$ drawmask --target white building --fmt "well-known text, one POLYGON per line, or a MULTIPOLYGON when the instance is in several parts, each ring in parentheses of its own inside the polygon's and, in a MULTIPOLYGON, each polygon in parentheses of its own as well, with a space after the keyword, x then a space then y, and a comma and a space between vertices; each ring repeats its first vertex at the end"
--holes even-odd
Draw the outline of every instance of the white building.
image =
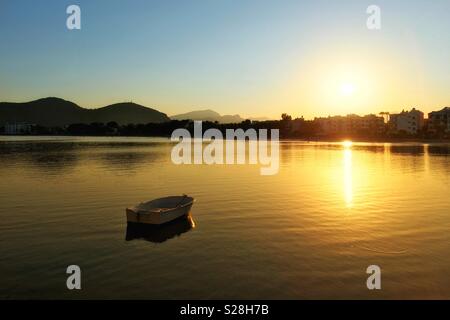
POLYGON ((315 118, 314 121, 319 124, 320 127, 323 134, 327 135, 340 134, 355 134, 362 133, 366 134, 370 133, 374 135, 382 134, 385 130, 384 118, 372 114, 370 115, 360 116, 351 114, 346 116, 335 116, 324 118, 315 118))
POLYGON ((389 127, 391 131, 397 133, 401 132, 405 132, 409 134, 416 134, 423 128, 424 124, 424 113, 414 108, 409 111, 403 111, 398 114, 390 114, 389 121, 389 127))
POLYGON ((450 132, 450 107, 446 107, 442 109, 442 110, 429 113, 429 130, 433 132, 438 132, 436 131, 442 130, 446 132, 450 132))
POLYGON ((5 134, 12 135, 27 134, 31 133, 33 126, 33 125, 25 123, 6 123, 5 126, 5 134))

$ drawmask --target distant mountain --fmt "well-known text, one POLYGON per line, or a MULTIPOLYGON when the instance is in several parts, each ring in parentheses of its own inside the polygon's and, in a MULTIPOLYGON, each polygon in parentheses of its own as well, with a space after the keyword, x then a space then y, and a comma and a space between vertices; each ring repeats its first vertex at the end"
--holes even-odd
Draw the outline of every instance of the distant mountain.
POLYGON ((213 121, 211 122, 217 121, 221 123, 239 123, 245 120, 238 115, 223 115, 223 116, 216 112, 208 109, 209 110, 199 110, 181 114, 176 115, 169 117, 173 120, 194 120, 209 121, 213 121))
POLYGON ((23 103, 16 103, 0 102, 0 124, 8 122, 23 122, 45 126, 63 126, 76 123, 84 123, 101 122, 106 123, 111 121, 115 121, 119 124, 127 124, 156 123, 170 121, 167 115, 156 110, 132 103, 120 103, 96 109, 86 109, 79 106, 72 102, 57 98, 51 97, 23 103))
POLYGON ((163 122, 170 121, 170 118, 164 113, 158 111, 138 104, 132 103, 119 103, 111 105, 102 108, 90 110, 88 110, 94 114, 93 119, 97 122, 101 122, 106 123, 111 121, 115 121, 120 124, 127 124, 131 123, 135 124, 144 123, 158 123, 163 122))
POLYGON ((249 119, 249 120, 254 121, 264 121, 273 120, 267 117, 252 117, 250 118, 249 119))

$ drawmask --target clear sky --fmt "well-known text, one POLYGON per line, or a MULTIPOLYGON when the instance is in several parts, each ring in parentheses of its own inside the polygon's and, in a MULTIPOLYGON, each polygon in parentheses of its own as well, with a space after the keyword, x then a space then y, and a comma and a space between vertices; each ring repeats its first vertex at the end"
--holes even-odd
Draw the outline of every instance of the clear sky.
POLYGON ((283 112, 306 117, 353 113, 361 114, 394 111, 415 106, 427 113, 450 104, 450 0, 369 0, 314 0, 307 1, 267 0, 129 0, 89 0, 77 1, 55 0, 0 0, 0 101, 25 101, 48 96, 55 96, 71 100, 84 107, 94 108, 121 101, 132 101, 157 109, 170 115, 209 107, 223 114, 278 117, 283 112), (66 6, 77 3, 81 8, 81 30, 69 31, 66 27, 66 6), (366 9, 371 3, 381 7, 381 31, 368 30, 366 9))

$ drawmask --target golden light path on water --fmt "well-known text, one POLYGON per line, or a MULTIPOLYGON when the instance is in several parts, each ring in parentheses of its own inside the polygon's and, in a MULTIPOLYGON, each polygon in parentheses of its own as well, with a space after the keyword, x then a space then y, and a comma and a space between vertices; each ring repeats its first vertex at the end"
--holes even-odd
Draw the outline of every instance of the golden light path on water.
POLYGON ((345 141, 343 142, 344 150, 344 156, 343 160, 344 166, 344 196, 345 202, 347 207, 351 207, 353 203, 353 185, 352 181, 353 177, 352 172, 352 152, 351 148, 352 146, 352 142, 350 141, 345 141))

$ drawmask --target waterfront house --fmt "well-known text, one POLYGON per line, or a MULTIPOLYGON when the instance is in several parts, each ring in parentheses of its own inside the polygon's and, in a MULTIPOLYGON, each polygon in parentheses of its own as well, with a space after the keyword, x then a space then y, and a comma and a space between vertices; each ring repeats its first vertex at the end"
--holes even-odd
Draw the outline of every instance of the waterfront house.
POLYGON ((390 114, 389 121, 389 131, 395 133, 405 132, 405 133, 413 135, 417 134, 424 126, 424 113, 414 108, 409 111, 404 110, 398 114, 390 114))
POLYGON ((315 118, 314 120, 319 126, 322 134, 327 135, 354 134, 361 134, 380 135, 385 131, 385 127, 384 118, 373 114, 362 116, 352 114, 345 116, 330 116, 326 118, 315 118))
POLYGON ((429 113, 428 118, 428 130, 435 133, 441 131, 446 132, 450 132, 450 107, 446 107, 442 109, 442 110, 429 113))
POLYGON ((10 135, 14 135, 29 134, 31 133, 34 126, 34 125, 26 123, 20 122, 22 123, 6 123, 5 126, 5 134, 10 135))

